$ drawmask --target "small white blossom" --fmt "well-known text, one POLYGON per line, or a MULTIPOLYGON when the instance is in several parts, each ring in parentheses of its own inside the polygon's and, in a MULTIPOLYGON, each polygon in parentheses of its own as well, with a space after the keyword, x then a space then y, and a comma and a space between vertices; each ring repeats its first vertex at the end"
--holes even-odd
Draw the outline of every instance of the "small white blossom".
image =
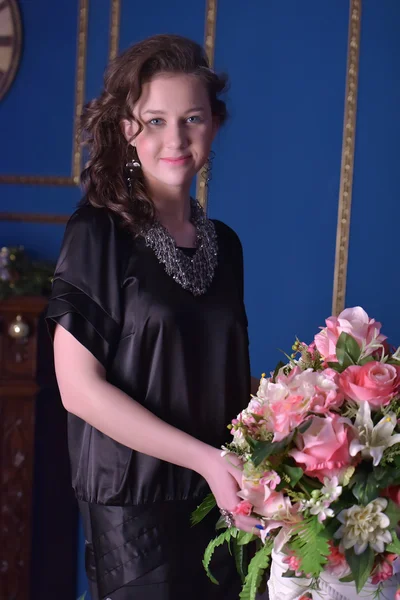
POLYGON ((320 500, 316 500, 314 504, 310 510, 310 514, 314 515, 318 515, 318 520, 321 524, 325 520, 334 516, 334 512, 329 506, 329 502, 325 502, 320 500))
POLYGON ((324 485, 321 490, 321 492, 327 501, 332 502, 336 501, 342 493, 342 486, 339 485, 339 481, 337 476, 334 476, 330 479, 327 477, 324 478, 324 485))
POLYGON ((242 430, 238 429, 234 432, 233 436, 232 445, 236 447, 239 451, 246 453, 250 453, 251 449, 242 430))
POLYGON ((371 411, 369 403, 364 400, 359 407, 355 421, 355 428, 358 433, 358 439, 354 439, 350 444, 349 451, 350 455, 354 457, 360 452, 363 458, 372 458, 374 467, 378 465, 382 458, 383 453, 385 449, 395 444, 400 442, 400 434, 392 434, 397 424, 396 415, 392 412, 386 415, 374 426, 371 416, 371 411))
POLYGON ((334 539, 340 539, 340 550, 343 551, 353 547, 356 555, 362 554, 366 549, 368 545, 376 552, 381 553, 385 551, 385 544, 392 542, 392 537, 388 528, 390 524, 390 520, 384 512, 387 506, 387 500, 383 498, 377 498, 364 507, 355 505, 348 509, 341 511, 337 517, 342 524, 334 535, 334 539))

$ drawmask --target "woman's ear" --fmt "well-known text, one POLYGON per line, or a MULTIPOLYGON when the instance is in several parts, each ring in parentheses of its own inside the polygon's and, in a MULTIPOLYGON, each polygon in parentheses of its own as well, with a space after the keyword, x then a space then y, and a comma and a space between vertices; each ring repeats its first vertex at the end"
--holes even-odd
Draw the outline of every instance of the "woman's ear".
POLYGON ((134 121, 130 121, 130 120, 125 119, 120 122, 121 131, 127 142, 132 143, 132 141, 138 129, 138 125, 134 121))

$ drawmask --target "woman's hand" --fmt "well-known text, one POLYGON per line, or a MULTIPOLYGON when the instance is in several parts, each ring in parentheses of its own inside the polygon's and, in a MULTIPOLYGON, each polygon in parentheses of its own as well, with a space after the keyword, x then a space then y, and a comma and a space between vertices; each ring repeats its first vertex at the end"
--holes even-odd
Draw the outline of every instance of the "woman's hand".
MULTIPOLYGON (((234 454, 228 454, 222 458, 220 450, 211 447, 207 450, 204 462, 204 467, 201 474, 206 480, 215 498, 219 508, 228 510, 230 513, 234 513, 235 508, 241 500, 237 493, 241 490, 242 468, 242 461, 234 454)), ((249 516, 233 514, 234 522, 237 528, 247 532, 251 532, 259 536, 261 531, 256 526, 261 524, 260 520, 249 516)))

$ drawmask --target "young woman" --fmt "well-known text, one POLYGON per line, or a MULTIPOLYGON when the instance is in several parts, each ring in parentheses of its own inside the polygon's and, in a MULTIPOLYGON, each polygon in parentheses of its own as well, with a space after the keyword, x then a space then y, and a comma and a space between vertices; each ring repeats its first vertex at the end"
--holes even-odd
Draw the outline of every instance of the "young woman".
POLYGON ((243 300, 243 265, 241 245, 235 233, 221 222, 208 220, 189 193, 193 179, 208 159, 213 138, 226 118, 226 106, 219 96, 226 82, 210 69, 201 46, 180 36, 158 35, 133 46, 112 62, 106 74, 104 92, 85 108, 81 123, 91 155, 82 177, 86 197, 68 223, 56 271, 47 318, 54 340, 56 372, 63 403, 69 413, 69 442, 73 483, 83 518, 86 541, 86 566, 93 599, 130 600, 237 599, 240 584, 230 555, 222 549, 213 561, 213 571, 221 585, 215 587, 206 577, 201 562, 205 546, 214 534, 215 513, 192 529, 189 516, 211 488, 228 523, 251 532, 258 523, 254 518, 234 515, 240 474, 237 463, 222 457, 220 447, 228 438, 227 424, 248 402, 250 387, 247 324, 243 300))

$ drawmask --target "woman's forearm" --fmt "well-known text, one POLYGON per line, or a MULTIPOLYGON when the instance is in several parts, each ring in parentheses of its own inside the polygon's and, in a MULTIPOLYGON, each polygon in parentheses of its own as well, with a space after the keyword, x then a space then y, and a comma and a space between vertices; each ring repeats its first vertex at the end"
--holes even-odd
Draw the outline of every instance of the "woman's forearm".
POLYGON ((73 405, 75 414, 103 433, 122 444, 135 450, 178 465, 203 473, 204 459, 207 453, 208 446, 202 442, 163 421, 123 392, 106 381, 99 379, 91 381, 90 387, 83 390, 78 388, 69 392, 79 395, 79 402, 73 405))
POLYGON ((132 449, 198 472, 204 476, 209 455, 215 453, 215 449, 163 421, 119 389, 107 382, 104 369, 88 350, 84 347, 67 331, 58 325, 55 334, 54 347, 56 374, 62 400, 66 409, 116 441, 132 449))

